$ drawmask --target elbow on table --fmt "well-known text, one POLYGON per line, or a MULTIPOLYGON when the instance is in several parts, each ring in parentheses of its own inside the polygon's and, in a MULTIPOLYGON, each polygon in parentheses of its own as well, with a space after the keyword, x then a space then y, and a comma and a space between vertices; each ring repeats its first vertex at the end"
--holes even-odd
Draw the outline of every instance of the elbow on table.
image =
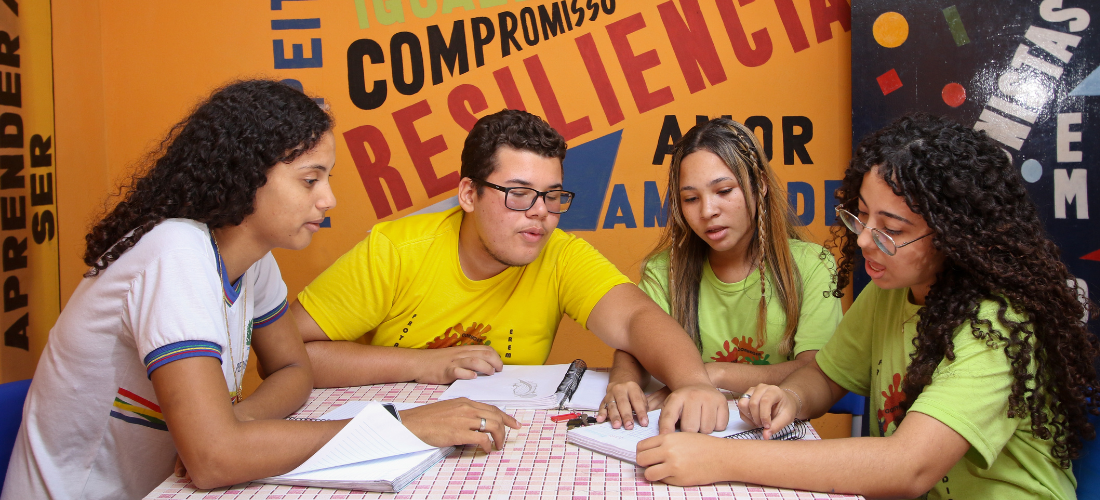
POLYGON ((865 496, 879 498, 892 498, 905 499, 920 498, 931 490, 942 478, 942 474, 939 474, 927 467, 920 467, 916 470, 910 471, 912 473, 898 475, 898 482, 893 484, 885 490, 872 493, 868 492, 865 496))
POLYGON ((206 490, 237 484, 229 480, 217 471, 212 469, 206 470, 194 470, 188 469, 188 474, 192 483, 196 488, 206 490))
POLYGON ((219 478, 213 477, 209 475, 188 471, 192 483, 197 489, 208 490, 234 484, 234 482, 227 482, 219 478))
POLYGON ((862 494, 868 498, 874 498, 882 500, 891 499, 899 500, 920 498, 931 489, 931 486, 925 489, 921 489, 921 487, 912 483, 898 483, 895 488, 890 488, 872 493, 870 491, 862 494))
POLYGON ((211 446, 199 451, 184 460, 190 480, 198 489, 210 489, 227 486, 253 479, 257 477, 248 477, 241 465, 248 464, 247 459, 238 456, 226 447, 216 446, 211 446), (193 468, 190 464, 194 464, 193 468))
POLYGON ((927 493, 943 478, 943 474, 929 468, 925 467, 912 476, 912 480, 909 485, 909 488, 904 493, 904 498, 918 498, 927 493))

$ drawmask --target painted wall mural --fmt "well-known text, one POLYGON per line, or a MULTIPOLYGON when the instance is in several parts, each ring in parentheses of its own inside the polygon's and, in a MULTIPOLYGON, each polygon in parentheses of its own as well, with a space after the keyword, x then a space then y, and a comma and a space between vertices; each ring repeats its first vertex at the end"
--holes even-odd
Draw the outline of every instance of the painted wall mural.
MULTIPOLYGON (((478 117, 511 106, 543 116, 569 140, 564 185, 580 195, 560 225, 586 239, 633 279, 638 279, 640 261, 656 242, 667 211, 666 177, 672 143, 698 121, 725 115, 750 125, 763 142, 798 214, 816 240, 822 242, 832 221, 832 185, 841 175, 850 153, 850 6, 846 0, 386 0, 219 2, 148 2, 127 0, 97 4, 99 32, 102 61, 88 72, 102 71, 102 91, 79 96, 104 102, 102 145, 111 182, 122 177, 202 95, 235 78, 262 76, 286 81, 323 100, 336 116, 337 160, 333 182, 338 204, 307 250, 275 252, 292 295, 360 240, 377 222, 452 206, 458 182, 459 155, 467 132, 478 117)), ((582 356, 594 366, 610 364, 612 350, 568 319, 562 325, 549 361, 565 363, 582 356)), ((76 254, 92 212, 65 219, 62 294, 71 293, 82 268, 76 254)), ((87 192, 89 187, 69 185, 59 179, 60 194, 87 192)))
POLYGON ((996 2, 953 0, 925 2, 873 0, 854 4, 852 54, 853 143, 906 112, 918 110, 943 115, 987 133, 1002 144, 1020 172, 1052 238, 1062 249, 1062 258, 1085 290, 1095 298, 1100 289, 1100 225, 1093 221, 1100 213, 1089 204, 1100 197, 1100 120, 1100 37, 1096 22, 1100 20, 1100 3, 1076 0, 1005 0, 996 2))
MULTIPOLYGON (((461 144, 478 117, 505 107, 536 112, 562 133, 571 146, 565 164, 565 186, 579 195, 559 227, 581 234, 634 279, 641 259, 654 244, 667 215, 666 175, 671 145, 697 121, 725 115, 754 127, 788 188, 790 201, 813 233, 823 237, 833 218, 831 188, 848 157, 846 84, 850 5, 844 0, 715 1, 595 1, 414 0, 410 2, 359 0, 340 4, 275 1, 271 2, 273 67, 277 74, 329 99, 338 118, 338 135, 361 184, 352 194, 337 193, 343 206, 332 213, 331 228, 343 236, 337 246, 349 246, 377 221, 454 206, 461 144)), ((576 344, 564 362, 603 345, 588 335, 577 342, 559 342, 555 352, 576 344)))

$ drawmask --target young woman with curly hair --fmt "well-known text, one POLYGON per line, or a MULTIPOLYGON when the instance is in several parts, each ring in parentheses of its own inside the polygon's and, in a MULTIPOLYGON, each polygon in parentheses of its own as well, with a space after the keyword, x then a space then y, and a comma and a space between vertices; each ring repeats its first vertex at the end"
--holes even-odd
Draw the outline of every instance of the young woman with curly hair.
MULTIPOLYGON (((778 383, 795 370, 808 363, 827 342, 841 318, 840 300, 832 295, 835 260, 819 245, 806 241, 784 191, 753 132, 741 124, 723 117, 692 127, 675 146, 668 176, 668 193, 671 198, 668 222, 657 246, 644 261, 640 287, 684 328, 700 351, 708 374, 717 387, 740 393, 760 383, 778 383)), ((660 407, 668 393, 665 389, 646 398, 641 391, 646 375, 634 358, 625 352, 616 351, 608 393, 599 416, 609 419, 613 426, 633 427, 632 411, 637 413, 643 425, 649 425, 644 412, 660 407)))
POLYGON ((863 290, 815 361, 776 385, 759 385, 738 401, 743 419, 773 432, 793 421, 821 415, 849 390, 870 396, 876 420, 871 437, 807 442, 738 442, 687 434, 661 436, 640 443, 638 459, 649 478, 682 485, 731 480, 811 490, 857 493, 873 497, 981 498, 1075 498, 1075 482, 1069 463, 1096 433, 1086 418, 1100 403, 1094 363, 1098 343, 1082 321, 1086 311, 1095 318, 1095 306, 1085 307, 1055 245, 1046 237, 1035 208, 1007 154, 985 134, 940 118, 920 114, 906 116, 867 138, 858 146, 838 193, 838 215, 847 227, 834 227, 834 243, 841 251, 839 288, 847 284, 859 249, 873 283, 863 290))
MULTIPOLYGON (((332 118, 306 95, 279 82, 258 80, 233 83, 218 90, 171 130, 146 168, 136 174, 115 208, 94 224, 88 236, 85 262, 91 266, 52 329, 34 377, 5 482, 2 498, 140 498, 170 475, 178 452, 177 474, 185 468, 198 488, 211 488, 289 472, 319 449, 347 422, 297 422, 281 420, 304 404, 313 386, 310 364, 293 319, 285 313, 287 290, 271 252, 273 248, 304 249, 335 202, 328 178, 335 162, 332 118), (251 396, 242 400, 241 386, 251 346, 256 351, 265 380, 251 396)), ((495 408, 462 401, 401 412, 405 425, 425 441, 438 446, 471 443, 490 447, 484 429, 503 442, 503 426, 517 423, 495 408)))

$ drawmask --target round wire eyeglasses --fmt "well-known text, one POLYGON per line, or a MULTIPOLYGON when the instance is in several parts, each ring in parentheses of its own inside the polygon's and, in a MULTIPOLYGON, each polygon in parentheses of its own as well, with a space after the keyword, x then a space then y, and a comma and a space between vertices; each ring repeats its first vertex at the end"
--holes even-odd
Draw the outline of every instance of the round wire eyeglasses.
POLYGON ((875 244, 885 253, 889 256, 894 256, 898 249, 924 238, 933 234, 932 232, 919 237, 913 240, 900 244, 896 244, 892 237, 877 228, 870 228, 855 215, 843 208, 837 207, 836 210, 837 217, 841 220, 848 229, 858 236, 867 228, 871 230, 871 237, 875 244))

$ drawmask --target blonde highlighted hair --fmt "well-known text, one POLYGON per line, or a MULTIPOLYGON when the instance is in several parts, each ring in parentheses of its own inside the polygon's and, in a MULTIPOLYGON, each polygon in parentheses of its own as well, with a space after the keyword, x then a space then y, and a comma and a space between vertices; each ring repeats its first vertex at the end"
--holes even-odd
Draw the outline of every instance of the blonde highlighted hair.
POLYGON ((749 251, 749 258, 756 263, 760 276, 761 294, 757 316, 756 340, 759 346, 767 342, 767 286, 771 286, 786 316, 786 327, 778 348, 779 355, 787 356, 793 351, 795 334, 801 313, 803 286, 799 270, 793 259, 788 239, 806 240, 797 220, 786 199, 786 193, 762 152, 761 145, 750 129, 730 119, 718 118, 694 127, 675 145, 668 180, 669 211, 668 221, 657 246, 643 261, 643 279, 653 279, 645 276, 644 270, 650 261, 667 250, 669 254, 668 281, 668 299, 671 314, 689 334, 701 353, 702 345, 698 322, 698 301, 703 268, 711 247, 690 229, 680 204, 680 175, 684 157, 699 151, 708 151, 719 157, 731 171, 742 189, 749 213, 754 216, 753 229, 755 237, 749 251))

